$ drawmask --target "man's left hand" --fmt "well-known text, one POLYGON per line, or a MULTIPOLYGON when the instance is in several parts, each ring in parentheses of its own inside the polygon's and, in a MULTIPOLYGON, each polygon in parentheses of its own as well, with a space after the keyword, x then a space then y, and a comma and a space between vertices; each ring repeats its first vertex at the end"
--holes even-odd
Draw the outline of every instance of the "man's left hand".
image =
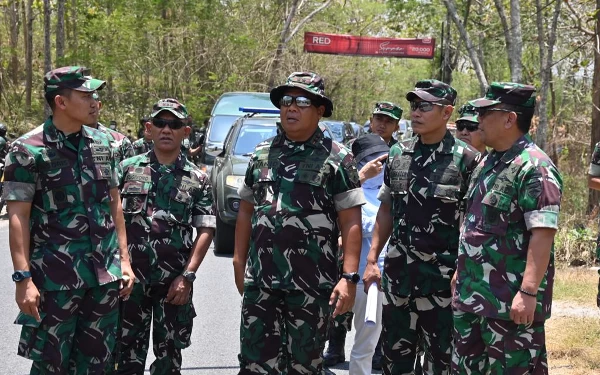
POLYGON ((182 305, 188 302, 190 295, 192 283, 190 282, 182 276, 178 276, 171 284, 166 297, 166 302, 176 305, 182 305))
POLYGON ((335 309, 333 313, 334 318, 339 315, 343 314, 351 310, 354 304, 356 293, 356 284, 354 284, 345 279, 341 279, 335 287, 331 295, 329 303, 331 307, 335 302, 335 309))
POLYGON ((521 292, 517 292, 513 300, 512 305, 510 311, 510 317, 514 323, 519 324, 523 324, 527 325, 533 323, 534 314, 537 302, 537 298, 534 296, 525 295, 525 294, 521 292))

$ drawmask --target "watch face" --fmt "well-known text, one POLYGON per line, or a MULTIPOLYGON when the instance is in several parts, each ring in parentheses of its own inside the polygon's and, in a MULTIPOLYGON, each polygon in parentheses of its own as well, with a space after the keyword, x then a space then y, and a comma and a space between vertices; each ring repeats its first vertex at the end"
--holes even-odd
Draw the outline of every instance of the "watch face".
POLYGON ((356 273, 352 275, 352 279, 351 281, 356 284, 360 281, 360 275, 359 277, 358 273, 356 273))
POLYGON ((14 272, 12 276, 13 281, 17 282, 21 281, 25 278, 23 274, 20 272, 14 272))

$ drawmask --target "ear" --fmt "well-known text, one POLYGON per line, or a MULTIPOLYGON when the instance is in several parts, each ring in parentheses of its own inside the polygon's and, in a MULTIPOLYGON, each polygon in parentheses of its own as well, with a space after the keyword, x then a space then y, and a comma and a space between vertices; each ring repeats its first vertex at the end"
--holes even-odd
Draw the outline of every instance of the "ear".
POLYGON ((514 112, 510 112, 507 117, 507 122, 506 120, 505 127, 506 129, 510 129, 512 126, 516 126, 517 124, 517 114, 514 112))
POLYGON ((448 121, 452 115, 454 108, 453 106, 449 105, 448 105, 444 107, 444 111, 443 116, 444 120, 448 121))
POLYGON ((101 110, 103 106, 102 102, 100 101, 98 101, 98 110, 101 110))
POLYGON ((152 125, 151 121, 147 121, 144 125, 145 129, 145 133, 150 134, 151 134, 151 129, 152 125))
POLYGON ((399 120, 397 120, 394 128, 394 131, 398 131, 399 129, 399 120))
POLYGON ((66 98, 60 95, 56 95, 54 98, 54 101, 56 108, 60 108, 62 110, 66 109, 65 99, 66 98))
POLYGON ((322 105, 317 108, 319 116, 319 117, 323 117, 325 111, 325 107, 326 106, 322 105))

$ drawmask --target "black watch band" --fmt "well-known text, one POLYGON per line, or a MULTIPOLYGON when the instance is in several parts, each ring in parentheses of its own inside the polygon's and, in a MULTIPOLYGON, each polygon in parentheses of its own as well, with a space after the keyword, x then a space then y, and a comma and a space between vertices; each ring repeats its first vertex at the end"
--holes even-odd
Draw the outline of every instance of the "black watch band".
POLYGON ((360 280, 360 275, 356 272, 352 272, 350 273, 342 273, 342 278, 343 278, 349 281, 354 284, 358 284, 358 283, 360 280))

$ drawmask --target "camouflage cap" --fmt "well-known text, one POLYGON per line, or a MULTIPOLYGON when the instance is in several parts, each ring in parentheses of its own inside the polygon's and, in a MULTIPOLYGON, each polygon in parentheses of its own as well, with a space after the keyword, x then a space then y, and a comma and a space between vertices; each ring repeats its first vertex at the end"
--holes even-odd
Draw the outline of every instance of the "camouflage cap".
POLYGON ((280 108, 280 100, 286 89, 293 88, 298 88, 322 99, 325 108, 324 117, 331 117, 333 110, 333 103, 325 94, 324 80, 317 74, 312 72, 294 72, 287 78, 286 83, 271 90, 270 95, 271 102, 278 108, 280 108))
POLYGON ((373 115, 380 114, 388 116, 398 121, 402 116, 403 111, 400 107, 393 103, 389 102, 377 102, 372 113, 373 115))
POLYGON ((479 123, 475 107, 469 104, 464 104, 466 105, 461 106, 459 110, 458 110, 460 117, 460 118, 456 120, 456 122, 463 121, 467 121, 475 123, 479 123))
POLYGON ((75 90, 77 91, 90 92, 103 89, 106 83, 101 80, 90 77, 90 71, 88 68, 80 66, 67 66, 52 70, 46 73, 44 77, 44 89, 46 93, 58 90, 64 88, 75 90))
POLYGON ((526 108, 534 108, 536 99, 535 94, 536 90, 534 86, 508 82, 493 82, 487 89, 485 97, 470 101, 469 104, 475 107, 487 107, 502 103, 520 106, 526 108))
POLYGON ((457 94, 456 90, 451 86, 443 82, 433 79, 429 79, 425 80, 421 80, 416 83, 414 90, 407 93, 406 98, 409 101, 414 101, 417 97, 425 101, 436 102, 443 101, 450 105, 454 105, 456 100, 457 94))
POLYGON ((151 116, 152 118, 156 117, 159 113, 163 111, 167 111, 173 114, 180 119, 189 119, 189 114, 186 107, 181 103, 177 100, 172 98, 165 98, 167 99, 162 99, 157 102, 153 107, 151 116))

